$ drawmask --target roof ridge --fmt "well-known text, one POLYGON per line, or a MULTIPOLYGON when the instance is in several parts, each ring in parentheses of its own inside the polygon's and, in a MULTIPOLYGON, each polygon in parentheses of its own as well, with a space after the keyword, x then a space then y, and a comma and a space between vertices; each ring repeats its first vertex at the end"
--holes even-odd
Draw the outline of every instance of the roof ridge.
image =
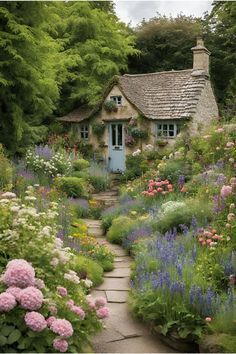
POLYGON ((148 76, 162 74, 184 72, 189 72, 194 70, 192 69, 184 69, 182 70, 175 70, 163 71, 150 73, 138 74, 125 74, 121 76, 120 77, 120 78, 125 77, 131 77, 148 76))

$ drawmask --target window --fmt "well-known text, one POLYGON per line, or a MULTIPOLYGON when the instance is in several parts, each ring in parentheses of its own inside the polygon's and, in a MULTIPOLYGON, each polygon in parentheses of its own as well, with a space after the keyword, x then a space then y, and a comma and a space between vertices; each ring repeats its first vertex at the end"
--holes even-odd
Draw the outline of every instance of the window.
POLYGON ((160 137, 172 138, 176 137, 176 136, 179 132, 179 126, 177 124, 173 123, 158 123, 157 126, 157 136, 160 137))
POLYGON ((116 124, 111 124, 111 128, 112 134, 111 136, 112 140, 112 146, 122 146, 123 144, 123 125, 120 123, 116 124))
POLYGON ((88 140, 89 132, 89 126, 87 124, 84 124, 80 125, 80 135, 81 139, 88 140))
POLYGON ((117 106, 121 106, 122 104, 122 96, 110 96, 110 100, 114 101, 115 102, 117 106))

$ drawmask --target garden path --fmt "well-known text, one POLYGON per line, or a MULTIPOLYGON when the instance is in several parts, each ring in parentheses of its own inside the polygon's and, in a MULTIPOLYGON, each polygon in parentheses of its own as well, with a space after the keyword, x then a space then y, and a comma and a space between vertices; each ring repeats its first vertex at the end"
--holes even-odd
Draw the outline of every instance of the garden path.
MULTIPOLYGON (((115 254, 114 265, 114 269, 110 272, 105 273, 104 278, 104 282, 99 286, 93 290, 92 295, 99 296, 103 296, 107 299, 110 315, 105 321, 105 329, 93 338, 93 348, 96 353, 169 353, 175 351, 165 345, 158 339, 152 335, 146 325, 133 318, 129 310, 127 302, 128 297, 129 285, 130 268, 132 260, 120 246, 111 244, 105 239, 100 220, 91 220, 87 219, 88 233, 96 237, 99 243, 107 245, 115 254)), ((113 193, 112 198, 116 196, 113 193)), ((106 199, 109 199, 108 194, 106 199)))

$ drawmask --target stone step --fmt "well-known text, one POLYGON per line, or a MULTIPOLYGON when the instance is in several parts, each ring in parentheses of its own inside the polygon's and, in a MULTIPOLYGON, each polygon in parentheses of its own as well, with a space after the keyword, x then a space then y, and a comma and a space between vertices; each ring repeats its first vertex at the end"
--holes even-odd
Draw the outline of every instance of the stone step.
POLYGON ((102 284, 95 288, 95 290, 106 290, 104 291, 111 290, 129 290, 129 279, 128 277, 126 278, 118 278, 120 279, 114 278, 104 278, 104 282, 102 284))
POLYGON ((130 269, 131 268, 118 268, 116 269, 115 269, 111 271, 104 274, 104 277, 107 278, 120 278, 129 277, 131 272, 130 269))

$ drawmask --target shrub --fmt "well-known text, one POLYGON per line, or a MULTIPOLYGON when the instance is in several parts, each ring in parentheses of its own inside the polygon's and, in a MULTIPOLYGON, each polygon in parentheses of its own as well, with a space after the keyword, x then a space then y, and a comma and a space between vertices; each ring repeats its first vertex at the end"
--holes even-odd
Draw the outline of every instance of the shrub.
POLYGON ((167 179, 171 181, 171 183, 177 183, 180 175, 185 175, 185 179, 189 179, 191 173, 190 166, 191 165, 187 164, 184 160, 169 160, 166 162, 162 163, 160 167, 159 168, 160 178, 163 180, 167 179))
POLYGON ((56 185, 61 191, 62 192, 66 193, 67 196, 72 197, 81 197, 85 195, 86 195, 85 186, 85 182, 82 178, 72 177, 59 177, 55 179, 55 183, 56 185))
POLYGON ((93 187, 95 190, 95 192, 99 192, 104 191, 107 189, 109 184, 107 179, 106 176, 102 176, 90 175, 88 178, 90 183, 93 187))
POLYGON ((205 201, 193 200, 189 200, 185 202, 184 201, 178 202, 180 201, 169 201, 163 204, 162 205, 159 213, 156 218, 153 222, 153 227, 161 232, 165 232, 175 227, 180 230, 180 225, 190 226, 193 218, 196 218, 199 224, 203 225, 211 219, 211 210, 209 205, 205 201))
POLYGON ((123 238, 135 227, 136 221, 126 216, 119 216, 118 218, 114 219, 110 228, 107 234, 107 238, 111 243, 122 244, 123 238))
POLYGON ((122 175, 122 179, 123 181, 135 179, 135 178, 139 177, 148 170, 148 164, 144 156, 145 155, 140 154, 135 156, 131 155, 128 155, 126 158, 126 172, 122 175))
POLYGON ((104 123, 93 123, 92 126, 92 130, 95 135, 97 135, 97 137, 101 137, 104 133, 106 126, 104 123))
POLYGON ((102 283, 103 281, 103 269, 101 265, 97 262, 88 257, 79 255, 76 258, 73 265, 73 269, 78 273, 79 277, 83 279, 88 278, 92 281, 94 286, 96 286, 102 283))
POLYGON ((80 171, 89 167, 90 164, 89 161, 86 160, 81 158, 82 159, 75 160, 73 163, 73 167, 75 171, 80 171))
POLYGON ((11 187, 12 181, 12 177, 13 173, 11 164, 9 160, 7 159, 5 155, 1 143, 0 146, 0 190, 11 187))
POLYGON ((103 105, 105 110, 108 112, 116 112, 117 110, 117 106, 115 101, 113 100, 107 100, 109 101, 105 101, 103 105))

